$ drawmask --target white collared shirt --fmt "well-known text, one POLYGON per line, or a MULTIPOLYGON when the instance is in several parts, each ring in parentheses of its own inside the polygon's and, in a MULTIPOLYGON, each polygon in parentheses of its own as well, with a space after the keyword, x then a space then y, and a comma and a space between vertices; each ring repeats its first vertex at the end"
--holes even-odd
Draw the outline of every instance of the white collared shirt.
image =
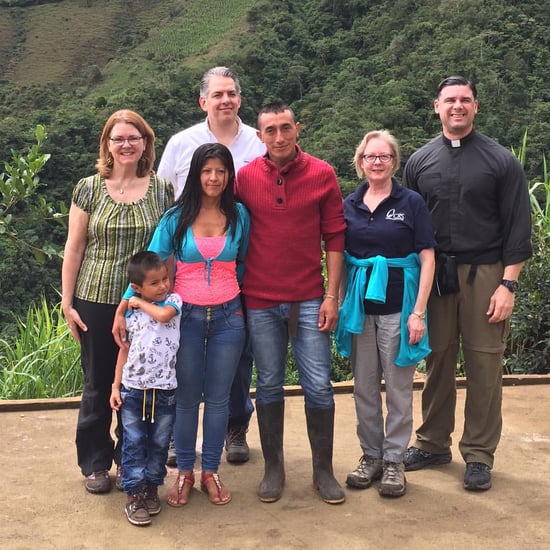
MULTIPOLYGON (((175 199, 179 197, 185 185, 189 171, 192 156, 197 147, 206 143, 216 143, 217 139, 211 131, 208 125, 207 118, 204 121, 179 132, 170 138, 166 146, 158 167, 158 175, 172 182, 175 192, 175 199)), ((237 116, 238 126, 238 132, 229 148, 233 157, 236 173, 243 166, 255 158, 265 154, 265 146, 258 137, 254 128, 242 123, 241 119, 237 116)))

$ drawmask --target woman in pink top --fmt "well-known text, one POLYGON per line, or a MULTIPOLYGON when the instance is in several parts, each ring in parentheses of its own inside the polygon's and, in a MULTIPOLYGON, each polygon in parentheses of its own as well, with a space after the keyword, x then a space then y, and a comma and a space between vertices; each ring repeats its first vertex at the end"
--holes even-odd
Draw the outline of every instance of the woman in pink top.
POLYGON ((182 297, 181 335, 176 367, 178 387, 176 393, 176 418, 174 430, 178 473, 176 481, 168 496, 168 504, 178 507, 186 504, 195 481, 193 469, 196 457, 196 444, 200 402, 204 400, 201 488, 208 493, 210 501, 215 504, 227 504, 231 499, 231 494, 221 481, 217 473, 220 462, 228 419, 228 405, 231 386, 245 340, 245 321, 241 303, 239 281, 248 243, 249 215, 243 205, 235 202, 233 192, 235 169, 230 151, 223 144, 212 143, 199 146, 192 157, 190 170, 184 190, 173 207, 161 219, 149 247, 166 259, 175 254, 176 272, 174 291, 182 297))

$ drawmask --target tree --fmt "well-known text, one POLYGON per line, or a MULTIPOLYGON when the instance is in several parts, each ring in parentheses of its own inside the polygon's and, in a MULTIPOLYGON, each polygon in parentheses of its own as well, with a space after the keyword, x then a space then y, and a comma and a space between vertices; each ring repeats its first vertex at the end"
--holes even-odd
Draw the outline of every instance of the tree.
POLYGON ((39 194, 40 180, 38 174, 50 158, 49 154, 41 153, 40 149, 47 136, 43 126, 38 125, 35 130, 36 143, 32 145, 26 155, 17 152, 12 149, 12 162, 4 161, 4 172, 0 173, 0 236, 12 240, 15 244, 30 248, 36 259, 42 262, 55 255, 59 255, 59 249, 45 239, 45 234, 36 233, 37 228, 43 227, 43 222, 54 219, 62 219, 66 212, 57 213, 51 203, 47 201, 39 194))

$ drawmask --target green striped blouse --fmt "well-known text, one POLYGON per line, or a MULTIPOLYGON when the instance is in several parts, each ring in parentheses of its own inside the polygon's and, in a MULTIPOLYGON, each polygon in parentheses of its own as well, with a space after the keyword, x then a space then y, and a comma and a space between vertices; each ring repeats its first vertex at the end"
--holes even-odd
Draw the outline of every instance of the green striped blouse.
POLYGON ((118 304, 128 284, 127 275, 127 264, 130 257, 139 251, 146 249, 161 216, 174 203, 174 191, 170 182, 152 173, 148 190, 143 199, 130 203, 119 203, 114 201, 107 192, 104 178, 97 174, 80 180, 74 188, 72 202, 89 214, 88 233, 88 241, 76 283, 75 297, 97 303, 118 304))

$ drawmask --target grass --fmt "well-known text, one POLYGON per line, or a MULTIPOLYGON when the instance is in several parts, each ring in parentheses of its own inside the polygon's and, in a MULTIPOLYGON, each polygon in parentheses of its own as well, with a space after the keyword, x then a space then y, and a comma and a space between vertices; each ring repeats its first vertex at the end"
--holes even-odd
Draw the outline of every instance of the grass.
POLYGON ((62 316, 60 303, 51 309, 43 297, 38 305, 31 306, 25 320, 17 320, 18 336, 11 340, 0 340, 0 399, 26 399, 76 396, 81 393, 83 377, 80 365, 79 348, 62 316))

